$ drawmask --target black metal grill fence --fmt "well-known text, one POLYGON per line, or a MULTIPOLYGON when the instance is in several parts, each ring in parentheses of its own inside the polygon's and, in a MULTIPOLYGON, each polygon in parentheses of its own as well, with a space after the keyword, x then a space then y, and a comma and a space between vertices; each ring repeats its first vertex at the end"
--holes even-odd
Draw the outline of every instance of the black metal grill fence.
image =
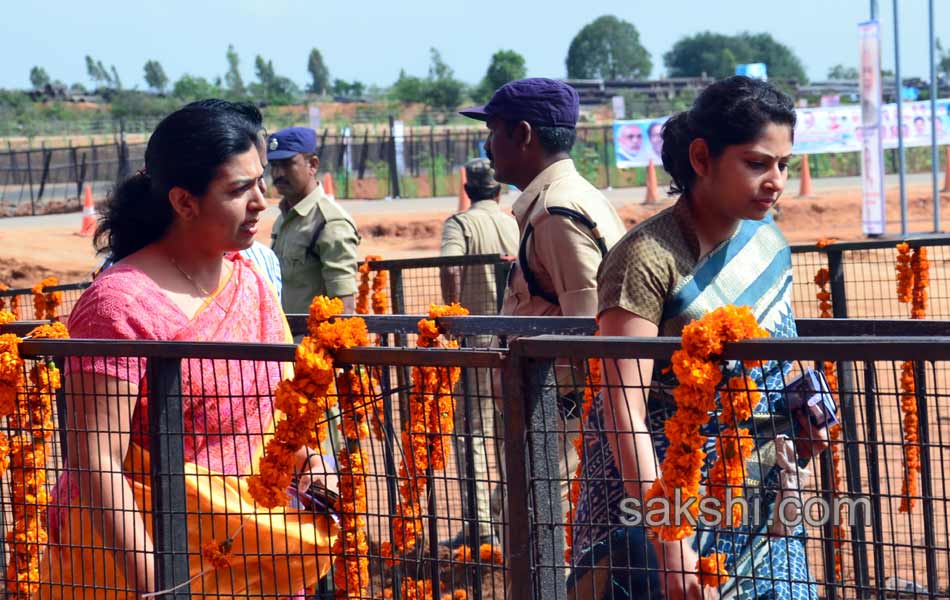
MULTIPOLYGON (((442 326, 457 336, 516 335, 510 350, 412 350, 398 347, 358 348, 338 353, 339 365, 373 370, 381 384, 371 397, 382 404, 382 437, 365 440, 361 447, 367 454, 367 525, 370 559, 369 598, 397 596, 404 578, 431 582, 442 594, 464 589, 468 597, 497 598, 505 597, 566 598, 562 530, 556 465, 565 441, 556 424, 557 386, 544 376, 552 359, 615 358, 642 359, 668 357, 677 344, 676 339, 632 340, 519 336, 549 332, 587 333, 592 322, 582 319, 515 319, 473 317, 442 319, 442 326), (408 382, 400 379, 399 371, 417 367, 462 366, 463 382, 453 391, 460 430, 450 454, 462 449, 466 459, 460 464, 449 458, 445 471, 428 472, 422 514, 425 531, 417 548, 388 565, 379 545, 391 539, 399 463, 407 454, 399 434, 407 412, 408 382), (450 547, 458 543, 493 543, 492 534, 504 544, 504 566, 485 560, 464 561, 450 547), (499 429, 472 431, 473 414, 487 403, 504 409, 499 429), (476 472, 472 449, 483 442, 486 469, 476 472), (488 518, 477 506, 488 495, 488 518), (502 370, 508 372, 503 387, 498 386, 502 370)), ((842 462, 846 493, 869 498, 871 525, 846 529, 842 551, 842 578, 836 580, 831 557, 835 542, 827 529, 807 529, 808 566, 823 598, 878 595, 891 588, 917 582, 919 597, 944 597, 950 554, 947 525, 949 496, 944 475, 950 455, 942 404, 950 339, 930 336, 947 331, 945 322, 865 322, 803 319, 798 324, 803 335, 892 335, 896 330, 918 338, 850 337, 748 342, 727 347, 727 358, 791 360, 800 368, 828 359, 838 362, 844 436, 842 462), (897 393, 900 360, 917 360, 922 470, 917 508, 909 516, 895 512, 900 491, 902 442, 897 393)), ((152 484, 151 511, 157 589, 171 589, 205 566, 195 543, 230 536, 243 518, 215 520, 213 510, 188 505, 182 468, 186 450, 193 452, 195 438, 189 434, 199 421, 218 423, 215 437, 235 444, 259 434, 227 430, 223 407, 241 399, 252 372, 275 370, 293 359, 293 346, 26 339, 20 348, 26 358, 52 356, 61 366, 82 357, 111 361, 122 370, 144 363, 150 436, 140 442, 153 457, 136 468, 152 484), (211 381, 215 408, 197 412, 195 401, 210 388, 195 387, 198 380, 211 381)), ((64 448, 89 432, 118 433, 115 422, 83 425, 68 409, 75 401, 60 393, 57 398, 57 428, 46 467, 51 488, 64 473, 64 448)), ((93 390, 71 382, 70 393, 105 406, 133 400, 120 390, 93 390)), ((370 330, 385 336, 411 331, 415 317, 367 317, 370 330)), ((816 474, 807 491, 827 498, 832 480, 826 451, 812 469, 816 474)), ((234 568, 236 575, 253 571, 261 558, 283 565, 279 550, 248 545, 241 550, 251 556, 246 566, 234 568)), ((12 508, 7 479, 0 494, 0 528, 10 528, 12 508)), ((50 507, 60 520, 78 507, 67 498, 53 494, 50 507)), ((177 597, 198 596, 207 579, 171 593, 177 597)), ((255 388, 262 405, 269 405, 273 389, 255 388)), ((31 324, 16 323, 3 330, 21 332, 31 324)), ((329 593, 326 579, 314 594, 329 593)), ((87 579, 85 593, 98 584, 87 579)), ((69 545, 59 536, 52 543, 69 545)))
MULTIPOLYGON (((37 320, 32 289, 28 288, 13 288, 0 291, 0 309, 11 310, 15 301, 19 320, 37 320)), ((58 308, 58 312, 61 318, 66 321, 73 308, 85 289, 90 286, 92 282, 78 282, 45 287, 45 292, 54 292, 59 291, 63 292, 63 302, 58 308)))
MULTIPOLYGON (((819 289, 814 282, 818 269, 825 268, 829 270, 832 311, 834 317, 897 319, 910 318, 910 307, 897 302, 896 281, 896 245, 901 239, 877 239, 865 241, 833 243, 821 248, 814 244, 791 245, 793 272, 792 304, 797 317, 820 317, 819 304, 816 295, 819 289)), ((440 270, 450 265, 463 268, 481 265, 494 265, 496 269, 494 298, 497 302, 495 310, 499 309, 503 298, 507 272, 514 258, 495 255, 462 257, 434 257, 375 261, 370 263, 372 268, 389 270, 392 314, 424 314, 430 303, 440 303, 444 301, 439 275, 440 270)), ((950 263, 950 235, 929 235, 909 238, 905 241, 912 247, 925 247, 928 252, 930 286, 927 318, 950 319, 950 278, 945 273, 950 263)), ((489 292, 480 312, 485 312, 493 296, 489 292)))
POLYGON ((82 209, 84 186, 89 185, 94 199, 104 199, 117 180, 130 174, 144 165, 145 144, 128 144, 123 137, 110 144, 26 149, 0 151, 0 217, 72 212, 82 209))
MULTIPOLYGON (((832 455, 828 450, 794 469, 801 476, 812 473, 799 484, 808 517, 794 533, 803 543, 808 572, 792 570, 791 551, 783 555, 784 536, 759 530, 748 534, 761 548, 754 570, 744 570, 721 590, 750 598, 792 592, 801 597, 842 598, 889 597, 946 597, 950 589, 950 503, 945 475, 950 457, 945 399, 950 355, 950 338, 831 338, 749 341, 728 346, 722 359, 740 361, 788 361, 793 368, 786 380, 827 360, 837 362, 843 438, 839 441, 841 489, 835 492, 832 455), (905 450, 912 444, 903 438, 900 390, 902 361, 913 361, 920 458, 919 487, 910 513, 900 512, 905 450), (836 574, 836 552, 841 572, 836 574)), ((582 364, 585 359, 628 360, 640 362, 667 359, 678 346, 677 339, 634 340, 544 336, 513 341, 509 354, 510 388, 515 394, 506 398, 506 434, 527 446, 523 456, 507 454, 508 498, 528 498, 509 502, 509 522, 530 524, 511 531, 509 553, 531 559, 511 563, 511 581, 525 582, 524 598, 607 598, 612 585, 632 587, 637 597, 658 597, 661 572, 656 563, 626 559, 627 553, 645 553, 650 545, 641 528, 622 529, 622 517, 644 516, 643 509, 628 503, 629 514, 615 509, 609 518, 600 512, 581 509, 574 521, 573 565, 582 568, 574 578, 564 557, 566 521, 562 494, 568 483, 558 470, 573 443, 556 416, 566 387, 552 376, 553 360, 582 364), (584 541, 597 540, 613 551, 596 555, 584 541), (617 531, 634 532, 627 547, 617 531)), ((621 487, 620 496, 610 496, 610 486, 627 485, 636 480, 618 480, 590 466, 604 460, 604 445, 591 445, 600 430, 609 435, 609 427, 592 428, 589 421, 580 428, 586 436, 584 472, 578 506, 632 497, 621 487)), ((758 446, 774 439, 776 421, 789 414, 780 410, 750 428, 758 446)), ((614 377, 608 386, 626 395, 642 391, 614 377)), ((727 529, 707 527, 704 534, 734 542, 727 529)), ((767 390, 781 400, 788 397, 784 384, 767 390)), ((771 514, 772 505, 765 501, 763 515, 771 514)), ((566 388, 571 390, 578 381, 567 381, 566 388)), ((834 336, 833 325, 825 331, 834 336)))
MULTIPOLYGON (((389 128, 373 131, 368 127, 344 136, 343 130, 319 132, 318 151, 323 171, 334 177, 336 194, 338 198, 430 197, 458 194, 460 168, 470 159, 481 155, 488 130, 475 128, 408 128, 397 138, 389 128)), ((89 182, 97 198, 103 198, 116 181, 142 167, 145 143, 126 143, 124 132, 117 132, 114 144, 14 150, 10 147, 0 154, 0 216, 62 212, 81 206, 82 185, 89 182)), ((615 188, 646 185, 646 168, 618 169, 615 163, 612 125, 579 126, 572 156, 580 173, 598 188, 615 188)), ((860 175, 860 167, 857 152, 812 156, 811 172, 814 177, 860 175)), ((930 168, 927 160, 909 160, 911 170, 926 170, 930 168)), ((664 170, 658 169, 659 184, 663 187, 668 179, 664 170)), ((891 170, 897 169, 895 160, 889 160, 891 170)), ((918 156, 912 150, 908 159, 918 156)))

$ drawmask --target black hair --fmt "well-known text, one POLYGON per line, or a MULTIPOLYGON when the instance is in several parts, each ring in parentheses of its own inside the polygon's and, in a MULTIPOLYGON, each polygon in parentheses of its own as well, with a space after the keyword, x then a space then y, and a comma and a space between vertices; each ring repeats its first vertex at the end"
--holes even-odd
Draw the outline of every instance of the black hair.
POLYGON ((466 193, 472 202, 496 198, 501 188, 500 183, 488 188, 467 183, 464 186, 466 193))
MULTIPOLYGON (((540 144, 545 153, 549 155, 553 155, 561 153, 570 153, 576 140, 576 131, 574 128, 564 127, 542 126, 530 123, 538 138, 540 144)), ((520 121, 506 121, 506 130, 509 138, 520 121)))
POLYGON ((913 121, 915 124, 919 121, 921 122, 925 122, 925 120, 922 116, 918 116, 914 118, 913 121))
POLYGON ((576 132, 575 128, 559 127, 537 126, 535 130, 538 136, 539 142, 542 148, 548 155, 552 155, 560 153, 569 153, 573 147, 576 140, 576 132))
POLYGON ((145 168, 117 185, 110 195, 95 234, 95 247, 100 252, 108 252, 117 261, 160 239, 173 222, 173 211, 168 196, 173 187, 181 187, 197 197, 204 194, 220 166, 233 156, 246 152, 254 145, 262 150, 262 115, 254 105, 210 99, 191 103, 170 114, 160 122, 150 137, 145 154, 145 168))
POLYGON ((793 141, 796 115, 792 99, 766 82, 742 76, 733 76, 712 84, 702 91, 688 111, 677 113, 665 122, 662 132, 662 160, 664 168, 672 178, 670 194, 688 194, 696 176, 689 159, 689 147, 694 139, 705 139, 712 157, 720 156, 727 146, 753 142, 768 124, 787 125, 791 130, 793 141))

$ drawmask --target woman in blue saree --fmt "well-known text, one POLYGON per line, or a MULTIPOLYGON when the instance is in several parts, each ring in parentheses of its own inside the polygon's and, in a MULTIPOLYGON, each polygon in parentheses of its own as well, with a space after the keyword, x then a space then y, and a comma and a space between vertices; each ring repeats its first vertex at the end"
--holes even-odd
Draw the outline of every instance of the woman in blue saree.
MULTIPOLYGON (((789 246, 768 213, 783 192, 792 148, 795 113, 791 100, 765 82, 734 76, 709 86, 697 99, 692 108, 669 119, 663 130, 663 166, 672 178, 671 192, 679 194, 676 204, 634 228, 608 254, 598 276, 600 334, 607 336, 679 336, 686 324, 723 305, 750 306, 760 326, 776 337, 797 335, 791 307, 792 276, 789 246)), ((747 373, 763 392, 748 426, 756 440, 758 461, 746 473, 748 500, 761 502, 762 512, 738 528, 698 526, 695 535, 680 542, 663 542, 630 519, 630 506, 649 507, 643 500, 659 472, 668 442, 662 431, 665 421, 676 411, 671 393, 676 383, 666 361, 638 360, 604 361, 605 392, 595 399, 585 429, 584 466, 574 525, 569 597, 586 599, 735 597, 813 600, 818 593, 810 578, 801 527, 778 531, 769 522, 780 472, 775 456, 791 454, 800 464, 824 448, 823 433, 801 427, 805 420, 791 415, 781 393, 790 364, 771 361, 743 373, 741 363, 729 364, 723 378, 747 373), (696 571, 697 558, 717 550, 726 554, 730 579, 719 589, 701 586, 696 571)), ((707 458, 703 470, 704 479, 715 458, 716 417, 705 429, 707 458)))

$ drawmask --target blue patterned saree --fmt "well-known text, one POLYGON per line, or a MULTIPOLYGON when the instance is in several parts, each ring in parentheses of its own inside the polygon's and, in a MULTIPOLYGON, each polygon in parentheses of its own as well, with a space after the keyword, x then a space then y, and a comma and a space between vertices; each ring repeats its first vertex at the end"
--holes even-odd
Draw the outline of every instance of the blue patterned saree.
MULTIPOLYGON (((723 382, 734 376, 749 375, 763 393, 747 426, 756 440, 755 464, 747 463, 745 492, 750 503, 757 501, 762 510, 738 528, 697 528, 692 544, 701 557, 717 550, 726 554, 730 580, 720 588, 722 598, 773 598, 781 600, 816 600, 817 588, 809 576, 802 527, 796 528, 791 535, 772 536, 769 530, 778 484, 774 438, 780 433, 795 436, 781 390, 792 364, 771 361, 744 372, 741 362, 733 361, 725 364, 723 382)), ((661 598, 656 558, 642 525, 632 526, 621 505, 627 495, 603 427, 603 397, 597 397, 584 430, 584 470, 574 527, 573 570, 568 582, 571 597, 588 599, 661 598)), ((770 218, 760 221, 742 221, 734 235, 698 262, 690 274, 678 282, 666 299, 659 335, 678 337, 685 325, 724 305, 750 306, 760 325, 774 337, 793 337, 797 333, 791 307, 792 274, 790 248, 770 218)), ((671 392, 677 384, 665 361, 656 361, 647 405, 650 429, 658 459, 662 462, 668 443, 662 432, 665 421, 676 411, 671 392)), ((715 441, 720 425, 714 416, 704 430, 707 456, 703 480, 715 461, 715 441)))

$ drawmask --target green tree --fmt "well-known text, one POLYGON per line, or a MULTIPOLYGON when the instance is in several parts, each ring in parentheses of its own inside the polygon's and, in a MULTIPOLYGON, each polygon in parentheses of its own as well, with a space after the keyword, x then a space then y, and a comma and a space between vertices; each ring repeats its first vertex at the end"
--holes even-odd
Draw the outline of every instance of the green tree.
POLYGON ((168 83, 168 79, 160 63, 155 60, 148 60, 144 66, 144 75, 147 85, 154 90, 160 93, 164 93, 168 83))
POLYGON ((87 73, 89 77, 97 87, 103 86, 107 87, 111 87, 112 82, 111 77, 101 61, 97 61, 87 54, 85 58, 87 73))
POLYGON ((122 83, 116 68, 114 64, 111 67, 111 75, 112 73, 111 81, 113 88, 117 90, 122 90, 122 83))
POLYGON ((203 77, 193 76, 186 74, 175 82, 172 92, 173 96, 184 102, 190 102, 198 100, 217 97, 221 97, 221 89, 203 77))
POLYGON ((359 81, 348 82, 341 79, 334 79, 333 83, 330 89, 331 94, 336 97, 340 97, 361 98, 365 90, 365 85, 359 81))
POLYGON ((808 79, 801 61, 790 48, 774 39, 771 34, 767 33, 752 34, 748 33, 741 33, 737 36, 749 46, 749 55, 740 62, 761 62, 766 64, 770 78, 795 80, 806 84, 808 79))
POLYGON ((255 69, 259 82, 251 86, 251 91, 254 96, 265 103, 273 105, 285 105, 297 103, 301 98, 301 91, 289 78, 277 75, 273 62, 258 55, 255 59, 255 69))
POLYGON ((402 102, 418 102, 423 103, 432 108, 445 111, 451 111, 458 107, 465 94, 465 84, 454 77, 454 72, 443 60, 440 52, 434 48, 430 48, 430 66, 428 76, 424 79, 406 74, 405 70, 400 70, 399 77, 390 89, 390 96, 395 100, 402 102))
POLYGON ((493 54, 490 64, 482 81, 475 91, 476 99, 483 102, 488 99, 494 91, 511 81, 522 79, 526 76, 525 58, 514 50, 499 50, 493 54))
POLYGON ((390 89, 390 94, 393 99, 404 103, 425 102, 426 98, 426 82, 421 78, 406 74, 405 70, 401 69, 397 80, 390 89))
POLYGON ((329 86, 329 71, 324 62, 319 49, 313 48, 310 53, 308 61, 308 70, 312 79, 309 89, 310 92, 321 95, 325 93, 329 86))
POLYGON ((828 80, 857 80, 859 77, 859 73, 857 67, 847 67, 844 65, 839 63, 829 69, 827 76, 828 80))
POLYGON ((584 26, 571 42, 566 61, 568 78, 577 79, 590 79, 599 78, 612 80, 625 79, 641 79, 649 76, 653 66, 650 54, 640 43, 638 31, 634 25, 610 15, 605 15, 584 26))
POLYGON ((452 111, 458 107, 461 102, 465 92, 465 87, 464 83, 454 78, 454 72, 443 60, 439 51, 434 48, 430 48, 430 68, 426 87, 425 100, 426 104, 433 108, 448 111, 452 111))
POLYGON ((937 38, 936 43, 937 57, 936 55, 938 73, 942 73, 945 79, 950 79, 950 49, 944 49, 942 45, 941 40, 937 38))
POLYGON ((40 90, 50 83, 50 77, 44 68, 37 66, 33 66, 30 71, 30 82, 34 89, 40 90))
POLYGON ((243 79, 240 73, 239 62, 239 57, 233 45, 229 45, 226 56, 228 64, 228 70, 225 75, 225 85, 232 96, 239 98, 245 96, 246 91, 243 79))
POLYGON ((664 56, 664 62, 671 77, 694 77, 704 75, 719 79, 734 74, 736 64, 761 62, 766 64, 769 78, 792 79, 801 82, 808 82, 801 61, 789 48, 778 42, 769 33, 753 34, 747 32, 732 36, 707 31, 681 38, 664 56))

